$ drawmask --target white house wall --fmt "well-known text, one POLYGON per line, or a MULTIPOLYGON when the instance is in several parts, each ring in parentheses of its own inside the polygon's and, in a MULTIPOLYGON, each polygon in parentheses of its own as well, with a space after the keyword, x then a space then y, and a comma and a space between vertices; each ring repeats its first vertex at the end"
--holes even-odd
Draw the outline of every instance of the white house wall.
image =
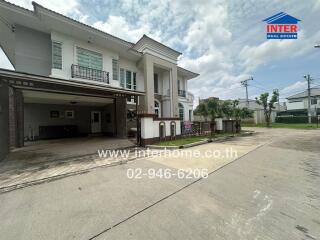
MULTIPOLYGON (((144 87, 143 72, 139 71, 134 61, 131 61, 121 57, 119 57, 119 54, 109 49, 98 47, 93 43, 91 44, 87 42, 83 41, 61 33, 55 32, 51 32, 51 40, 56 41, 62 43, 62 70, 56 69, 52 69, 51 76, 66 79, 71 79, 71 65, 73 64, 77 65, 76 47, 79 47, 93 51, 102 54, 103 58, 103 71, 109 72, 110 85, 116 87, 120 87, 120 79, 115 81, 112 78, 112 59, 119 60, 119 68, 123 68, 127 70, 132 71, 137 73, 137 91, 144 91, 144 87)), ((90 82, 89 80, 78 79, 81 81, 85 81, 90 82)), ((120 78, 120 73, 118 77, 120 78)))
MULTIPOLYGON (((287 110, 291 110, 306 109, 308 108, 308 99, 306 98, 302 98, 300 102, 287 102, 287 110)), ((320 108, 320 99, 318 96, 317 99, 317 104, 311 104, 311 108, 313 109, 316 108, 320 108)), ((313 96, 312 98, 314 98, 313 96)))
POLYGON ((300 101, 302 102, 291 102, 293 103, 288 102, 287 105, 287 110, 292 110, 301 109, 305 109, 305 106, 304 101, 300 101))
POLYGON ((40 32, 35 30, 18 25, 15 31, 15 70, 21 72, 29 73, 34 74, 45 76, 49 76, 51 71, 51 46, 50 35, 45 33, 40 32))
MULTIPOLYGON (((158 138, 160 137, 159 132, 159 126, 161 122, 164 122, 165 123, 165 127, 166 137, 170 137, 171 136, 170 127, 171 122, 173 122, 173 120, 163 120, 159 119, 159 120, 151 118, 152 117, 141 118, 141 135, 142 139, 149 139, 158 138)), ((181 135, 181 129, 180 120, 174 120, 174 121, 176 124, 176 135, 181 135)))

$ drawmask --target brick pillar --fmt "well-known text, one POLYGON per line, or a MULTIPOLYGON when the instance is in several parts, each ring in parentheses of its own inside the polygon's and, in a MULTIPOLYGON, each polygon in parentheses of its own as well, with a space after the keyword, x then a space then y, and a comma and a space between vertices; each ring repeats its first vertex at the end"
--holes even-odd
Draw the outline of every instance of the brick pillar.
POLYGON ((0 130, 1 134, 0 139, 0 161, 8 154, 9 150, 9 132, 8 128, 9 124, 9 95, 8 86, 4 84, 2 84, 0 79, 0 130))
POLYGON ((115 103, 115 108, 116 120, 115 118, 116 124, 116 137, 121 138, 127 138, 127 100, 125 96, 117 97, 116 96, 115 103))
POLYGON ((17 132, 17 147, 21 147, 24 146, 24 102, 23 95, 21 90, 16 90, 16 108, 17 132))
POLYGON ((9 144, 10 148, 12 148, 16 147, 16 132, 15 107, 14 91, 12 87, 9 87, 9 144))
POLYGON ((14 89, 10 87, 9 90, 9 128, 10 142, 10 146, 11 148, 18 147, 22 147, 24 144, 24 102, 22 92, 21 90, 14 89))

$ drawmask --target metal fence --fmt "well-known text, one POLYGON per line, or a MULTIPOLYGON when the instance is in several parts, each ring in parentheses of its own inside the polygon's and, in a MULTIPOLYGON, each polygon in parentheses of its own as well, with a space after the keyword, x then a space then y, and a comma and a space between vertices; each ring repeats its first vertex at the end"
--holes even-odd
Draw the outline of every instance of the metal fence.
POLYGON ((181 135, 184 136, 202 136, 211 135, 214 131, 214 124, 210 122, 181 122, 181 135))

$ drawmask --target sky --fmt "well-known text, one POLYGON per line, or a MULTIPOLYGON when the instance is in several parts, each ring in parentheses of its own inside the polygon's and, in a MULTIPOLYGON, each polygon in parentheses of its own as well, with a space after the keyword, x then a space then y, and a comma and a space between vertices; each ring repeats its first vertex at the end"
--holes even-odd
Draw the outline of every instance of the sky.
MULTIPOLYGON (((179 65, 200 74, 197 78, 189 81, 189 91, 193 93, 196 99, 214 96, 223 99, 230 99, 245 98, 245 89, 241 86, 240 82, 252 76, 254 80, 249 82, 249 97, 254 98, 265 92, 270 92, 274 89, 280 89, 280 100, 284 102, 286 97, 306 89, 307 85, 303 75, 310 74, 313 79, 312 86, 320 85, 320 49, 313 48, 315 44, 320 43, 320 0, 227 0, 121 0, 57 0, 53 1, 45 0, 37 0, 36 2, 48 8, 131 42, 136 42, 141 36, 145 34, 183 53, 179 60, 179 65), (267 40, 265 31, 266 25, 262 20, 279 12, 285 12, 301 20, 297 40, 267 40)), ((12 68, 4 53, 0 49, 0 68, 12 68)), ((16 0, 11 2, 32 10, 31 0, 16 0)))

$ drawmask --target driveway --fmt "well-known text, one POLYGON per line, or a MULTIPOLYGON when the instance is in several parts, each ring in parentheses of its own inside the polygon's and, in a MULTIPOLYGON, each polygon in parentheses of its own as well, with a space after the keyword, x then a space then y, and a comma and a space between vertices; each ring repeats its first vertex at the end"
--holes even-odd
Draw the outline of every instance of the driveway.
MULTIPOLYGON (((320 239, 320 187, 320 136, 318 130, 257 129, 258 135, 234 139, 224 145, 242 150, 241 157, 225 160, 224 164, 216 164, 212 157, 202 161, 197 165, 186 160, 184 165, 179 157, 161 160, 157 157, 143 158, 121 165, 108 168, 99 168, 84 174, 72 176, 55 181, 0 194, 0 233, 1 239, 206 239, 320 239), (173 177, 167 178, 155 178, 143 177, 136 179, 128 179, 127 169, 139 169, 143 172, 153 169, 169 169, 173 172, 180 168, 208 167, 210 173, 207 179, 173 177), (248 146, 248 151, 243 150, 248 146)), ((223 149, 223 143, 213 143, 193 148, 219 149, 223 149)))
POLYGON ((53 178, 59 178, 72 175, 78 173, 94 168, 102 166, 108 166, 120 161, 120 159, 112 158, 99 158, 97 151, 98 150, 125 148, 133 148, 135 143, 127 139, 120 139, 108 137, 82 137, 80 138, 72 138, 52 140, 43 140, 34 142, 30 142, 24 147, 15 149, 8 155, 4 161, 0 161, 0 192, 9 191, 21 187, 32 184, 36 182, 46 181, 53 178))

